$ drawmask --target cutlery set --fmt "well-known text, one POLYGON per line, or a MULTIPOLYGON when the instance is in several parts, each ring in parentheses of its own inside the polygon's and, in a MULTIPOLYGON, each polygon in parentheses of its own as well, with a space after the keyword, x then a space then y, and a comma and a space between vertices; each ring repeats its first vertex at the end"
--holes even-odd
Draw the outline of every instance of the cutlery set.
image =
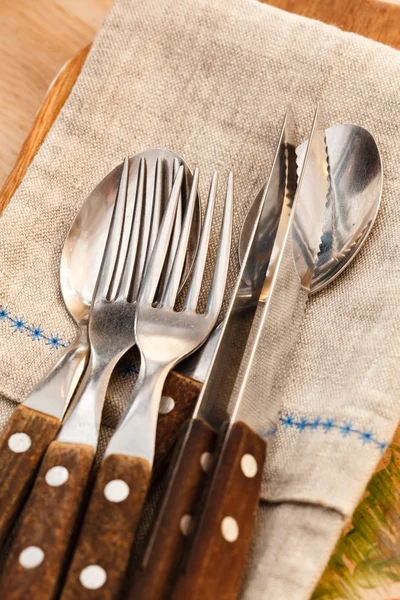
POLYGON ((0 542, 4 542, 16 522, 0 579, 1 599, 99 598, 160 599, 237 599, 257 512, 266 453, 265 423, 276 428, 279 409, 272 400, 273 384, 288 351, 284 335, 297 308, 299 290, 314 294, 333 280, 353 259, 369 233, 380 205, 382 174, 379 152, 370 133, 354 125, 337 125, 324 130, 317 109, 309 139, 296 149, 292 112, 287 110, 270 176, 255 199, 242 226, 239 247, 240 271, 223 321, 216 327, 225 292, 231 248, 233 213, 233 174, 228 176, 212 276, 205 308, 200 310, 205 293, 204 277, 218 189, 217 173, 211 179, 204 221, 201 225, 198 168, 192 174, 182 158, 166 150, 148 150, 126 160, 99 184, 80 210, 68 235, 61 258, 61 287, 66 306, 79 327, 79 337, 65 351, 51 372, 15 411, 0 438, 0 542), (110 376, 120 358, 135 345, 140 352, 140 369, 133 393, 108 445, 97 473, 92 475, 104 401, 110 376), (130 573, 130 559, 149 484, 175 442, 162 498, 141 563, 130 573), (267 348, 267 375, 260 390, 255 357, 267 348), (262 394, 262 417, 254 407, 254 399, 262 394), (168 388, 169 409, 159 404, 168 388))

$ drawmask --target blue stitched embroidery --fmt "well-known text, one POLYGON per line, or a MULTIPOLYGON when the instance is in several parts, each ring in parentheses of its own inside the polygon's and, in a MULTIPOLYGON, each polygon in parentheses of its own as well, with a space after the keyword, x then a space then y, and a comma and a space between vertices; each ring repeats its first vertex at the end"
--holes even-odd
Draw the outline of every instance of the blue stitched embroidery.
POLYGON ((44 335, 44 334, 43 330, 39 327, 33 326, 29 334, 28 334, 31 339, 34 340, 40 340, 44 335))
MULTIPOLYGON (((0 320, 8 324, 15 333, 24 333, 33 341, 43 341, 45 344, 53 349, 65 348, 69 345, 69 341, 64 342, 59 334, 54 334, 46 335, 43 329, 39 326, 34 325, 30 326, 24 319, 18 316, 12 317, 8 311, 4 306, 0 305, 0 320)), ((125 362, 120 370, 125 377, 138 372, 131 363, 127 363, 125 362)))
POLYGON ((61 339, 58 335, 51 335, 50 338, 47 339, 46 344, 47 345, 49 345, 56 349, 60 348, 61 347, 65 347, 61 340, 61 339))
POLYGON ((333 427, 335 427, 335 422, 331 419, 327 419, 326 421, 322 422, 322 426, 325 432, 325 433, 330 432, 333 427))
POLYGON ((351 422, 347 422, 342 426, 340 427, 340 431, 343 437, 346 437, 352 433, 352 426, 351 422))
POLYGON ((0 320, 8 324, 15 333, 24 333, 30 337, 32 341, 36 341, 43 340, 49 347, 56 349, 68 347, 69 342, 63 342, 63 341, 59 334, 46 335, 41 327, 35 325, 29 326, 23 318, 18 316, 11 316, 7 309, 4 306, 0 305, 0 320))
POLYGON ((27 328, 26 323, 23 319, 19 317, 15 317, 14 319, 12 318, 10 319, 11 325, 12 329, 13 327, 14 332, 22 332, 27 328))
POLYGON ((293 427, 294 423, 294 420, 292 416, 291 415, 287 415, 286 417, 280 419, 282 422, 285 428, 289 427, 293 427))
POLYGON ((316 430, 320 426, 321 422, 319 417, 318 417, 314 419, 314 420, 310 425, 312 430, 316 430))
POLYGON ((296 424, 297 429, 302 432, 308 425, 307 419, 304 417, 302 417, 296 424))
POLYGON ((323 420, 319 417, 309 419, 304 416, 300 418, 296 419, 293 414, 282 415, 280 412, 279 419, 285 429, 289 428, 297 430, 300 434, 307 429, 313 431, 321 429, 327 434, 335 429, 339 431, 344 438, 355 434, 363 444, 372 444, 383 453, 389 445, 388 443, 379 441, 375 436, 373 430, 362 430, 357 428, 350 422, 346 422, 343 424, 336 423, 335 420, 330 418, 323 420))
POLYGON ((360 433, 360 439, 362 440, 363 444, 368 444, 374 441, 373 436, 373 432, 371 431, 364 431, 360 433))

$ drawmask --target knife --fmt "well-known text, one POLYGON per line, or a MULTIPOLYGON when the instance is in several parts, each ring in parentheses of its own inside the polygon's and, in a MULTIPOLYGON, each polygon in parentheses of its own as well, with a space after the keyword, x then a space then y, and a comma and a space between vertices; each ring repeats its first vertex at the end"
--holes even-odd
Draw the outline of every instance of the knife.
MULTIPOLYGON (((267 300, 259 302, 232 395, 229 399, 224 398, 224 413, 213 404, 208 375, 194 416, 210 423, 219 433, 212 459, 206 490, 198 507, 195 534, 191 538, 190 550, 180 569, 178 578, 169 597, 175 600, 192 599, 208 599, 231 600, 238 596, 256 516, 266 453, 265 426, 266 421, 275 427, 278 417, 278 406, 274 406, 272 391, 290 349, 286 338, 296 313, 302 288, 309 292, 318 258, 325 221, 328 184, 325 133, 316 111, 315 117, 293 205, 283 243, 279 249, 267 300), (312 235, 304 239, 305 224, 312 218, 313 225, 312 235), (261 393, 267 402, 257 409, 253 399, 261 393), (267 375, 260 376, 260 359, 267 375)), ((217 351, 228 351, 223 345, 223 333, 217 351)))
POLYGON ((197 367, 208 363, 209 367, 194 416, 182 431, 171 462, 168 477, 169 483, 165 498, 140 570, 135 573, 130 598, 158 600, 169 597, 173 575, 177 567, 180 555, 184 548, 185 537, 190 531, 191 524, 190 515, 197 497, 204 485, 211 463, 212 454, 220 423, 228 419, 227 402, 234 387, 236 376, 245 350, 246 342, 258 305, 260 294, 264 297, 267 272, 275 242, 283 240, 292 205, 296 180, 292 169, 288 169, 288 163, 295 164, 293 115, 288 109, 281 132, 269 181, 263 189, 259 206, 249 243, 226 316, 203 355, 204 361, 197 360, 190 376, 201 379, 203 373, 197 367), (215 352, 210 348, 215 341, 215 352))

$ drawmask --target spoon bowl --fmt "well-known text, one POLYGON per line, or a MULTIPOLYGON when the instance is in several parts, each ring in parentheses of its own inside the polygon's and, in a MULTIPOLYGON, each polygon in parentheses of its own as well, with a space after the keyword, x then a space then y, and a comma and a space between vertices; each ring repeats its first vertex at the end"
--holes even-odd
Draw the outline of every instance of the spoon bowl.
MULTIPOLYGON (((78 325, 86 323, 88 316, 92 297, 105 245, 113 208, 122 170, 122 163, 115 168, 102 180, 88 197, 75 219, 67 236, 62 254, 60 270, 60 282, 62 293, 66 307, 78 325)), ((192 175, 182 158, 168 150, 145 150, 129 159, 129 176, 130 186, 135 186, 135 175, 138 171, 138 166, 142 158, 145 159, 148 173, 152 173, 156 168, 157 160, 161 161, 162 167, 163 189, 162 209, 166 206, 177 166, 184 164, 186 177, 182 199, 182 214, 187 203, 186 190, 190 189, 192 175)), ((195 209, 193 224, 188 245, 188 252, 181 287, 186 281, 193 263, 199 239, 201 215, 199 197, 195 209)), ((146 198, 152 198, 152 177, 147 177, 146 198)), ((143 232, 144 239, 147 232, 143 232)), ((149 240, 143 239, 145 244, 149 240)))
MULTIPOLYGON (((371 229, 380 206, 383 180, 382 165, 379 151, 373 136, 364 128, 351 124, 337 124, 325 130, 328 164, 327 172, 328 186, 326 218, 320 250, 309 292, 314 293, 321 290, 340 274, 354 258, 361 248, 371 229)), ((239 245, 239 257, 242 262, 251 230, 263 192, 262 188, 249 210, 242 229, 239 245)), ((302 171, 307 144, 306 140, 296 149, 298 174, 302 171)), ((296 243, 309 239, 313 222, 311 218, 308 222, 302 224, 302 236, 296 236, 296 243)), ((304 256, 305 250, 298 247, 294 252, 294 256, 304 256)))

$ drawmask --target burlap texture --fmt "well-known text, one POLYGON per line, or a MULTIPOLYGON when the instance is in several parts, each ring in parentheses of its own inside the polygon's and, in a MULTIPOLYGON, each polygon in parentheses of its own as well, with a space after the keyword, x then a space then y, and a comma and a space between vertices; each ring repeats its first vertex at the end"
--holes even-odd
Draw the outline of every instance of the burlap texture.
MULTIPOLYGON (((298 142, 307 136, 316 101, 321 103, 327 123, 354 122, 371 130, 381 150, 385 176, 384 193, 379 218, 360 256, 336 282, 308 302, 295 348, 285 366, 284 385, 278 386, 281 411, 270 447, 264 499, 244 591, 245 598, 292 599, 308 598, 340 531, 340 522, 351 514, 398 420, 400 330, 397 315, 400 286, 398 241, 400 217, 399 132, 398 91, 400 83, 400 54, 369 40, 247 0, 117 0, 97 37, 77 84, 0 222, 0 370, 1 416, 7 417, 13 402, 23 399, 57 359, 61 344, 74 339, 75 326, 65 310, 58 284, 60 254, 70 223, 93 186, 125 156, 149 147, 168 147, 184 156, 190 166, 201 166, 201 195, 204 200, 212 171, 218 168, 222 181, 230 168, 235 172, 235 245, 247 209, 269 171, 287 100, 292 103, 298 128, 298 142), (307 568, 297 567, 302 560, 307 568)), ((129 364, 122 364, 112 382, 105 413, 106 424, 113 426, 134 383, 129 364)), ((232 288, 236 264, 234 260, 228 288, 232 288)), ((217 230, 211 244, 216 245, 217 230)))

